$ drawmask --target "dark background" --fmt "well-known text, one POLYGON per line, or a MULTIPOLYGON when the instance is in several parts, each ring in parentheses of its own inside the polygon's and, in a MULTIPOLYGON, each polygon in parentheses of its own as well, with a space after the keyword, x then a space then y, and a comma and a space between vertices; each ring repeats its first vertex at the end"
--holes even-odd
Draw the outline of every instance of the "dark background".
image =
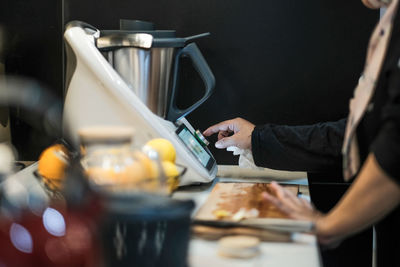
MULTIPOLYGON (((292 125, 339 119, 346 115, 348 102, 362 70, 368 39, 380 14, 364 7, 359 0, 322 1, 318 0, 299 1, 293 0, 274 1, 270 0, 159 0, 136 1, 108 0, 69 0, 59 1, 5 0, 0 3, 0 23, 6 27, 7 34, 6 72, 34 77, 50 88, 61 97, 63 93, 63 48, 62 41, 63 25, 72 20, 82 20, 100 29, 118 29, 120 18, 153 21, 159 29, 175 29, 178 36, 184 37, 204 32, 211 32, 210 36, 196 41, 216 77, 217 84, 213 96, 204 104, 187 117, 195 128, 204 129, 213 123, 239 116, 258 124, 267 122, 292 125)), ((53 139, 45 138, 42 130, 33 129, 21 121, 24 114, 17 109, 12 113, 13 129, 13 142, 23 159, 36 159, 42 148, 53 139)), ((202 85, 189 63, 183 63, 187 67, 182 70, 179 102, 181 106, 187 105, 202 94, 202 85)), ((213 150, 219 164, 235 163, 229 152, 213 150)))
MULTIPOLYGON (((37 1, 29 0, 2 0, 0 3, 0 25, 2 25, 5 32, 4 58, 0 59, 5 65, 5 70, 6 74, 18 75, 33 78, 39 82, 61 98, 63 85, 63 54, 62 27, 63 23, 62 18, 62 1, 46 0, 37 1)), ((42 127, 41 118, 20 107, 12 107, 10 111, 12 141, 18 152, 18 158, 21 160, 37 160, 40 153, 44 148, 53 142, 57 138, 49 136, 42 127)))

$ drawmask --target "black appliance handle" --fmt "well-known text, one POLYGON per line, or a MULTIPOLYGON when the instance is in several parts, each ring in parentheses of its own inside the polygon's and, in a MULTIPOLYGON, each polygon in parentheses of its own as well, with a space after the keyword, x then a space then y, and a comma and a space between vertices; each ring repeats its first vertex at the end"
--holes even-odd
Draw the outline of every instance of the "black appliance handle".
POLYGON ((199 49, 195 43, 190 43, 182 49, 178 51, 176 55, 175 62, 173 80, 173 84, 169 104, 168 110, 166 118, 170 121, 174 122, 180 118, 187 115, 199 106, 206 100, 210 97, 214 90, 215 86, 215 78, 212 72, 202 54, 199 49), (203 97, 189 107, 185 109, 179 109, 176 104, 177 89, 180 57, 187 56, 191 58, 195 69, 199 74, 204 83, 205 88, 205 92, 203 97))

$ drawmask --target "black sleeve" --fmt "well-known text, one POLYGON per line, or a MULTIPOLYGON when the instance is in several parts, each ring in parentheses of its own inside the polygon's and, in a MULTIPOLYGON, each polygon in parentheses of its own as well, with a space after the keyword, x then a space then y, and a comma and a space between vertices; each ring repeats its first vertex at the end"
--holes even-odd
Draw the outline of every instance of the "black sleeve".
POLYGON ((398 64, 400 58, 396 56, 396 60, 392 66, 393 66, 387 74, 388 78, 387 90, 388 94, 388 100, 382 110, 381 121, 382 119, 382 125, 376 137, 371 145, 370 150, 375 156, 380 167, 400 185, 400 67, 398 64))
POLYGON ((341 151, 346 123, 346 118, 335 122, 328 122, 311 125, 301 126, 287 126, 268 124, 256 127, 252 133, 252 149, 254 160, 256 165, 281 170, 314 172, 332 170, 336 170, 341 167, 342 161, 341 151))

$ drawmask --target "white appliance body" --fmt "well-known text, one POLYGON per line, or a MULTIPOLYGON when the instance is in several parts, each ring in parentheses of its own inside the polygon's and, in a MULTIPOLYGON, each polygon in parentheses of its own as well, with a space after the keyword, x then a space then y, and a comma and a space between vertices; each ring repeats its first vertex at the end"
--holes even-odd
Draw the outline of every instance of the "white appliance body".
MULTIPOLYGON (((187 128, 193 135, 194 129, 184 117, 174 124, 153 114, 141 101, 102 55, 95 45, 95 39, 93 34, 80 27, 68 27, 64 35, 69 50, 73 52, 75 58, 66 58, 73 61, 72 75, 69 81, 65 99, 63 115, 63 125, 64 133, 72 141, 73 145, 79 146, 78 129, 89 126, 108 125, 129 125, 135 127, 134 144, 143 145, 150 139, 160 137, 168 139, 176 147, 177 156, 176 163, 184 166, 188 169, 179 182, 181 186, 195 183, 206 183, 211 181, 215 178, 217 171, 217 164, 209 150, 205 146, 200 156, 195 153, 188 143, 183 141, 176 132, 180 124, 185 124, 187 128), (208 164, 206 163, 207 159, 209 154, 208 164)), ((193 143, 192 138, 188 136, 193 143)))

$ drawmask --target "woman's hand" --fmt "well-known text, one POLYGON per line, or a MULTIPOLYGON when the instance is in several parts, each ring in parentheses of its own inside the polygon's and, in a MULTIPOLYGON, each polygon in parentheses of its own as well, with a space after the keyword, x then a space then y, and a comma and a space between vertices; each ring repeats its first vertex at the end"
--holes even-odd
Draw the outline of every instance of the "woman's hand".
POLYGON ((290 218, 300 220, 305 220, 314 222, 323 215, 313 207, 309 201, 303 198, 298 197, 290 191, 282 187, 275 182, 272 182, 269 187, 271 189, 271 193, 263 192, 263 199, 271 203, 279 209, 279 210, 290 218))
POLYGON ((218 133, 218 140, 215 144, 215 147, 221 149, 226 148, 230 146, 235 146, 242 149, 251 149, 251 138, 252 132, 255 127, 255 125, 248 121, 241 118, 235 118, 235 119, 224 121, 214 125, 210 127, 203 132, 203 135, 207 136, 211 136, 213 134, 218 133))
POLYGON ((341 236, 329 236, 324 233, 326 216, 320 212, 316 210, 308 200, 301 198, 299 198, 292 192, 282 187, 275 182, 272 182, 270 185, 271 193, 263 192, 262 195, 263 199, 271 203, 275 206, 283 213, 292 219, 310 221, 314 223, 315 225, 314 233, 316 234, 320 243, 326 245, 330 247, 338 245, 338 244, 342 238, 341 236))

